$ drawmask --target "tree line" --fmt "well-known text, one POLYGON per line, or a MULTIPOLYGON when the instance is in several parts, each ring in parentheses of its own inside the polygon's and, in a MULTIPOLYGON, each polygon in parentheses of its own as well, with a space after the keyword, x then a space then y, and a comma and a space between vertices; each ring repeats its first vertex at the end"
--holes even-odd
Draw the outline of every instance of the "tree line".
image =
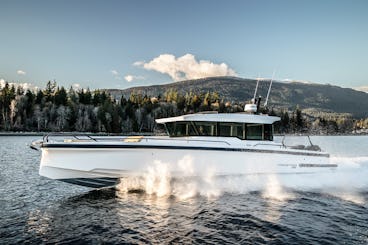
MULTIPOLYGON (((0 131, 51 132, 77 132, 138 133, 153 132, 156 126, 155 119, 205 111, 215 111, 229 113, 243 111, 244 104, 226 101, 216 92, 210 92, 198 94, 191 92, 182 94, 173 89, 169 89, 163 94, 156 97, 133 93, 127 98, 123 97, 119 100, 114 99, 110 94, 103 90, 75 89, 71 87, 67 90, 62 86, 58 86, 55 81, 49 81, 44 88, 36 91, 26 90, 21 86, 16 87, 7 83, 0 89, 0 131)), ((341 116, 329 113, 316 116, 304 113, 297 107, 293 110, 272 109, 264 111, 272 115, 281 116, 281 120, 276 126, 276 131, 282 133, 311 133, 320 134, 351 133, 354 129, 368 127, 368 119, 355 120, 349 115, 341 116)))

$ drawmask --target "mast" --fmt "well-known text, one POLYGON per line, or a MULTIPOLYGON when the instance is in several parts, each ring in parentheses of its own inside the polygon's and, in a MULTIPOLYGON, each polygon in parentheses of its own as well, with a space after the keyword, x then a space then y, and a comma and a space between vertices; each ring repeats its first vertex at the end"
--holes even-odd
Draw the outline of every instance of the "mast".
POLYGON ((264 106, 265 108, 267 105, 268 101, 272 85, 275 73, 275 69, 273 72, 273 73, 270 83, 270 84, 267 95, 266 100, 264 106))
POLYGON ((259 84, 259 81, 260 79, 258 75, 257 82, 255 90, 254 95, 250 104, 245 104, 244 111, 250 113, 254 113, 254 114, 258 113, 259 110, 261 97, 260 96, 257 100, 256 97, 259 84))
POLYGON ((255 103, 256 96, 258 88, 260 78, 259 80, 259 76, 258 76, 255 90, 253 98, 253 103, 255 103))

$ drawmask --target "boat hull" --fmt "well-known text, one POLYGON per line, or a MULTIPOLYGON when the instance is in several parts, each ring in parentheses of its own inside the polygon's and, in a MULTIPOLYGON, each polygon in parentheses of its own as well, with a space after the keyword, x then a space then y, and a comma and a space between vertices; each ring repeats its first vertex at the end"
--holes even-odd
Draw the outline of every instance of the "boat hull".
POLYGON ((42 176, 75 184, 98 188, 108 186, 114 186, 119 178, 145 175, 152 167, 156 166, 166 169, 172 177, 181 176, 206 176, 210 174, 215 176, 232 175, 265 174, 294 173, 309 173, 336 169, 336 164, 330 164, 328 154, 298 151, 266 149, 236 148, 190 147, 179 147, 168 145, 159 147, 155 146, 119 145, 54 145, 50 144, 42 146, 42 157, 39 171, 42 176))

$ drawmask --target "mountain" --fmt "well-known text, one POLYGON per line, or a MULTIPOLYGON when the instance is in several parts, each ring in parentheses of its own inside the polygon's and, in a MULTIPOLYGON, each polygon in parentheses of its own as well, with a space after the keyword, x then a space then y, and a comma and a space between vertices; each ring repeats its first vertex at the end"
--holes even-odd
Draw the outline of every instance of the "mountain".
MULTIPOLYGON (((358 118, 368 117, 368 93, 358 91, 348 88, 344 88, 327 84, 302 83, 298 82, 280 82, 274 81, 272 87, 268 104, 272 107, 294 109, 297 105, 302 109, 311 109, 315 111, 342 113, 349 113, 358 118)), ((172 89, 184 94, 191 91, 197 93, 217 92, 224 101, 239 102, 243 102, 253 97, 257 80, 251 79, 246 79, 234 77, 209 77, 207 78, 182 81, 163 85, 159 85, 135 87, 123 90, 110 89, 107 91, 117 99, 120 99, 122 95, 127 99, 132 92, 151 96, 155 96, 164 95, 165 91, 172 89)), ((265 99, 270 81, 269 79, 260 81, 257 95, 261 95, 265 99)))

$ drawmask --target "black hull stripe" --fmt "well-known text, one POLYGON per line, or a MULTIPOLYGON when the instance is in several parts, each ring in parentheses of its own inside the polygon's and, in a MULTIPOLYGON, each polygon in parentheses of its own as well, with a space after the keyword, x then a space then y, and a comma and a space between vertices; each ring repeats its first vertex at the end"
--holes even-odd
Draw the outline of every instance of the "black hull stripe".
POLYGON ((173 146, 165 145, 161 146, 147 145, 124 145, 94 144, 46 144, 48 143, 42 145, 42 148, 77 148, 81 149, 86 148, 91 149, 89 148, 98 149, 158 149, 181 150, 198 150, 217 151, 221 151, 244 152, 267 153, 289 154, 293 155, 314 156, 325 157, 329 157, 329 154, 325 153, 303 152, 292 152, 276 150, 247 149, 235 148, 206 147, 179 146, 173 146))

